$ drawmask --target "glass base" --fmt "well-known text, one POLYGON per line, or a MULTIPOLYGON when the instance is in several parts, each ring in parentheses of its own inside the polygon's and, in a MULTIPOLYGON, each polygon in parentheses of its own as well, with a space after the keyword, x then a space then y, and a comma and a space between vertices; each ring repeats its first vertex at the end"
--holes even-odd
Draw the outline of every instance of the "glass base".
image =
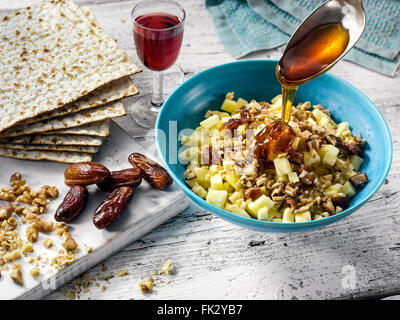
POLYGON ((157 118, 159 113, 161 109, 162 104, 152 104, 150 100, 151 100, 151 95, 144 95, 138 99, 132 104, 130 109, 130 113, 135 122, 141 126, 150 129, 154 129, 157 118))

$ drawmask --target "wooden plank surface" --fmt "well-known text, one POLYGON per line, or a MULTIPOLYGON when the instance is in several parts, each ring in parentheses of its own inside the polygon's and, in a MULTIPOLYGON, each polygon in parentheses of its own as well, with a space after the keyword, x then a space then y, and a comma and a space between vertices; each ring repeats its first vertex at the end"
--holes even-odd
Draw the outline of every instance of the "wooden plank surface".
MULTIPOLYGON (((378 107, 388 123, 393 137, 394 149, 393 165, 386 182, 371 200, 361 209, 346 219, 325 228, 304 233, 290 234, 265 234, 243 229, 228 223, 192 205, 184 212, 105 261, 104 266, 114 274, 124 268, 130 273, 124 277, 115 277, 105 282, 106 289, 93 285, 89 291, 80 293, 79 299, 238 299, 309 299, 378 298, 400 294, 400 218, 399 214, 400 202, 400 122, 400 77, 389 78, 342 60, 331 71, 362 90, 378 107), (159 270, 166 259, 171 259, 176 271, 169 277, 170 283, 158 285, 152 294, 142 295, 139 291, 137 283, 152 274, 152 270, 159 270)), ((180 0, 188 14, 181 54, 176 65, 167 72, 165 85, 168 94, 185 79, 209 67, 234 60, 224 50, 202 0, 180 0)), ((77 2, 93 9, 101 25, 128 53, 139 64, 134 48, 131 29, 130 10, 139 1, 90 0, 77 2)), ((155 147, 150 135, 135 124, 129 116, 117 121, 132 136, 145 147, 155 147)), ((142 94, 151 93, 151 73, 147 70, 134 77, 142 94)), ((0 13, 35 2, 30 0, 1 0, 0 13)), ((279 58, 281 53, 275 51, 253 54, 247 57, 256 59, 279 58)), ((55 291, 46 299, 67 299, 61 291, 55 291)), ((101 272, 102 265, 89 270, 89 278, 101 272)), ((126 100, 128 106, 136 97, 126 100)), ((63 289, 74 287, 72 282, 63 289)))

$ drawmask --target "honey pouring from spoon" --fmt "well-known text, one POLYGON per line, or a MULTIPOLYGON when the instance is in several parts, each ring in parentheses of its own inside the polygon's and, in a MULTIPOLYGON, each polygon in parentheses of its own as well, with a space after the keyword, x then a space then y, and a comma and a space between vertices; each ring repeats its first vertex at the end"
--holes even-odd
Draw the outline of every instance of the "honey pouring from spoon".
POLYGON ((259 148, 258 155, 271 161, 279 152, 287 152, 295 136, 293 131, 288 124, 292 104, 297 90, 299 86, 323 74, 335 65, 357 42, 365 29, 366 17, 362 4, 362 0, 329 0, 316 9, 304 20, 291 37, 276 68, 276 75, 282 87, 282 117, 259 132, 256 137, 257 144, 259 148))

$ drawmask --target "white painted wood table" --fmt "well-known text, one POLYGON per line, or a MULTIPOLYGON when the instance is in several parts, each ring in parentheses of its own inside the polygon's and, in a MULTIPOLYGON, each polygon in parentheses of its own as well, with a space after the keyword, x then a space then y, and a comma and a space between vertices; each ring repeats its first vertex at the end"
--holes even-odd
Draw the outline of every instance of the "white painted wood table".
MULTIPOLYGON (((109 272, 115 273, 124 268, 130 273, 124 277, 115 277, 109 280, 106 291, 94 285, 89 292, 80 293, 79 299, 311 299, 379 298, 400 295, 400 121, 400 77, 391 78, 369 71, 349 62, 340 61, 332 72, 359 88, 377 105, 388 123, 393 137, 394 149, 393 165, 386 182, 370 201, 362 208, 346 219, 325 228, 304 233, 288 234, 265 234, 243 229, 228 223, 193 205, 176 217, 103 262, 109 272), (159 270, 166 259, 171 259, 175 269, 168 285, 157 286, 151 294, 141 295, 137 284, 150 275, 153 270, 159 270)), ((233 60, 225 51, 217 35, 210 17, 205 9, 203 0, 180 0, 188 14, 182 51, 177 64, 167 72, 165 87, 168 94, 187 78, 207 68, 233 60)), ((102 27, 139 63, 134 49, 131 29, 130 12, 136 1, 112 0, 78 0, 79 5, 88 5, 93 9, 102 27)), ((136 125, 129 116, 116 121, 143 146, 155 148, 151 136, 136 125)), ((151 72, 145 70, 134 78, 142 94, 151 93, 151 72)), ((35 0, 0 0, 0 14, 33 3, 35 0)), ((263 59, 268 58, 279 58, 280 54, 277 50, 254 54, 247 58, 263 59)), ((55 291, 46 299, 67 299, 60 291, 55 291)), ((100 272, 101 266, 89 270, 89 277, 93 277, 100 272)), ((136 98, 132 98, 125 101, 128 106, 136 98)), ((71 287, 71 283, 63 288, 71 287)))

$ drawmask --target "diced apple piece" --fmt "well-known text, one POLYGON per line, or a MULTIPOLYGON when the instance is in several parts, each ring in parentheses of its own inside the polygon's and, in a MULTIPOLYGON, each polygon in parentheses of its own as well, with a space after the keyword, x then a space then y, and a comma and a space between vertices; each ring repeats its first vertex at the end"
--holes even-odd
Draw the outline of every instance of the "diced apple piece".
POLYGON ((324 218, 320 215, 315 215, 313 220, 318 220, 324 218))
POLYGON ((291 208, 285 208, 283 212, 282 222, 285 223, 291 223, 295 221, 295 216, 291 208))
POLYGON ((328 122, 329 124, 329 116, 320 110, 318 109, 314 109, 312 112, 312 113, 314 116, 318 124, 322 124, 320 123, 321 119, 325 119, 328 120, 327 124, 328 122))
MULTIPOLYGON (((220 130, 215 127, 214 127, 209 130, 209 136, 210 140, 215 139, 218 141, 219 139, 220 134, 220 130)), ((201 145, 205 146, 207 144, 205 143, 201 145)), ((219 123, 218 121, 217 125, 219 123)))
POLYGON ((182 134, 181 137, 181 145, 184 145, 189 143, 190 141, 190 136, 187 136, 182 134))
POLYGON ((223 190, 209 190, 207 195, 206 197, 206 201, 220 208, 223 208, 227 197, 227 191, 223 190))
POLYGON ((321 159, 323 159, 323 158, 329 150, 328 144, 322 144, 319 150, 317 151, 321 159))
POLYGON ((319 122, 318 123, 319 125, 324 127, 327 128, 331 127, 330 122, 328 118, 323 118, 325 117, 321 118, 319 122))
POLYGON ((192 147, 185 150, 181 153, 179 154, 179 158, 181 162, 186 163, 193 160, 197 160, 198 162, 199 154, 199 149, 196 147, 192 147))
POLYGON ((351 198, 355 196, 356 194, 356 190, 354 186, 348 181, 342 186, 342 192, 349 198, 351 198))
POLYGON ((228 183, 236 190, 240 190, 242 187, 242 185, 240 181, 240 176, 239 176, 232 172, 228 172, 225 177, 228 183))
POLYGON ((211 177, 210 181, 211 185, 211 189, 216 190, 224 190, 224 186, 223 182, 222 177, 220 174, 216 174, 212 176, 211 177))
POLYGON ((258 199, 254 201, 254 203, 258 210, 264 207, 266 207, 269 209, 273 207, 274 206, 274 202, 270 198, 265 195, 261 195, 258 199))
POLYGON ((363 159, 360 157, 356 155, 351 155, 350 158, 350 162, 352 166, 355 171, 359 171, 360 168, 363 162, 363 159))
POLYGON ((293 149, 297 150, 300 142, 301 140, 301 138, 299 137, 295 137, 292 143, 292 145, 293 149))
POLYGON ((253 218, 258 219, 258 208, 255 204, 254 202, 249 202, 246 207, 246 210, 253 218))
POLYGON ((241 189, 240 191, 236 191, 229 196, 229 198, 228 198, 231 203, 236 203, 236 201, 243 198, 243 192, 241 189))
POLYGON ((195 130, 190 137, 182 135, 181 138, 181 143, 184 145, 193 147, 197 147, 200 145, 201 139, 200 141, 201 136, 199 132, 195 130))
POLYGON ((309 152, 303 152, 304 156, 304 164, 310 167, 312 167, 318 165, 320 162, 320 157, 316 150, 314 149, 313 149, 309 152))
POLYGON ((299 181, 299 180, 298 176, 296 172, 289 172, 288 174, 288 178, 290 183, 298 183, 299 181))
POLYGON ((194 171, 195 173, 199 184, 203 186, 206 190, 207 189, 210 187, 210 175, 208 170, 204 168, 198 167, 194 169, 194 171))
POLYGON ((295 215, 295 222, 306 222, 311 221, 311 215, 309 211, 304 211, 306 212, 299 213, 295 215))
POLYGON ((333 197, 342 192, 342 185, 338 183, 330 186, 325 190, 324 191, 324 195, 331 197, 333 197))
POLYGON ((348 122, 342 122, 338 124, 335 135, 339 137, 343 137, 345 132, 349 131, 349 126, 348 122))
POLYGON ((282 106, 282 95, 279 95, 275 96, 275 97, 271 99, 271 103, 274 104, 281 104, 282 106))
POLYGON ((228 182, 224 181, 223 184, 224 191, 225 190, 229 192, 227 193, 231 193, 235 191, 235 190, 228 182))
POLYGON ((291 165, 288 159, 283 157, 279 158, 276 158, 273 160, 276 171, 278 176, 282 176, 286 175, 292 171, 291 165))
POLYGON ((212 116, 206 119, 201 122, 200 123, 201 127, 205 129, 210 129, 218 124, 219 120, 219 116, 215 114, 215 115, 212 116))
POLYGON ((221 170, 222 172, 222 166, 214 164, 212 165, 210 165, 209 170, 211 175, 214 175, 220 172, 221 170))
POLYGON ((346 169, 343 173, 342 171, 342 177, 347 180, 348 179, 356 174, 357 174, 357 172, 351 169, 347 170, 346 169))
POLYGON ((197 182, 197 178, 192 179, 188 180, 187 180, 184 182, 192 188, 199 185, 198 180, 197 182))
POLYGON ((255 167, 251 165, 248 165, 243 168, 242 169, 242 173, 243 175, 252 176, 256 173, 256 169, 255 167))
POLYGON ((258 219, 259 220, 270 221, 274 218, 274 214, 270 212, 270 211, 267 207, 263 207, 259 209, 257 213, 258 219))
POLYGON ((244 99, 240 98, 238 98, 237 103, 238 107, 240 108, 248 104, 248 101, 244 99))
POLYGON ((204 199, 205 199, 207 195, 207 191, 201 186, 199 185, 192 187, 192 191, 198 195, 200 197, 204 199))
POLYGON ((236 101, 229 99, 226 98, 223 103, 221 109, 230 113, 236 113, 239 108, 238 103, 236 101))
POLYGON ((325 144, 323 145, 322 145, 320 151, 319 149, 319 154, 322 159, 322 163, 327 165, 332 166, 334 165, 337 159, 337 157, 339 153, 339 149, 336 147, 332 145, 325 144))
POLYGON ((223 167, 226 172, 229 172, 230 171, 233 166, 234 168, 235 162, 232 160, 224 159, 223 162, 223 167))
POLYGON ((225 206, 225 210, 247 218, 251 218, 251 216, 244 210, 239 207, 240 206, 234 205, 229 205, 229 204, 225 206))
POLYGON ((283 176, 276 176, 275 179, 277 182, 285 182, 285 183, 289 182, 288 177, 289 176, 285 175, 283 176))
POLYGON ((283 220, 279 218, 276 218, 272 219, 272 222, 276 222, 281 223, 282 221, 283 220))

